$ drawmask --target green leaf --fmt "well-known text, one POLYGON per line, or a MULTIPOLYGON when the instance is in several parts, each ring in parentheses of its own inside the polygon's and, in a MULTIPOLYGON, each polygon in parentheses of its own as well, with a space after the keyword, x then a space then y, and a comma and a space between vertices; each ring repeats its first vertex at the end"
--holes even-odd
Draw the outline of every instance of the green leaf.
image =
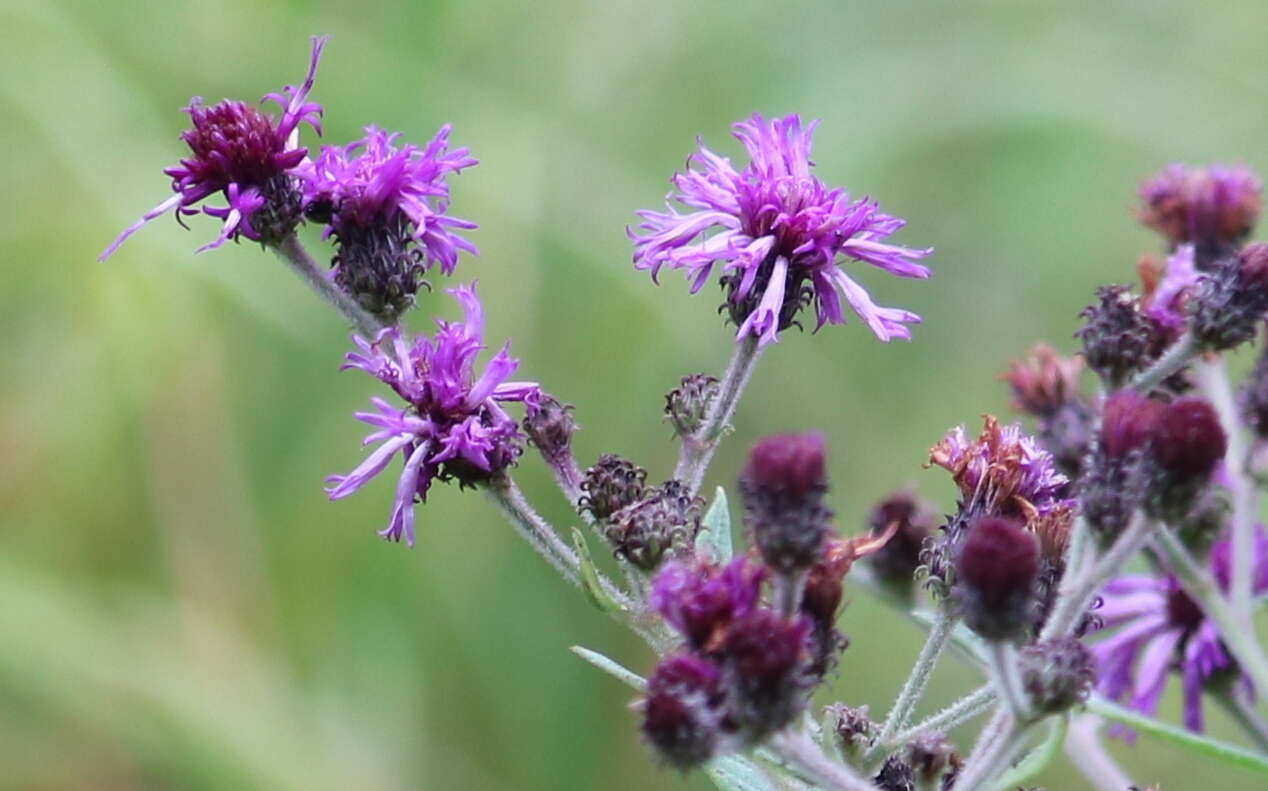
POLYGON ((709 762, 705 769, 706 773, 715 785, 723 791, 779 791, 761 768, 749 759, 741 755, 732 754, 716 758, 709 762))
POLYGON ((1143 715, 1112 702, 1098 695, 1093 695, 1086 703, 1087 710, 1106 718, 1126 725, 1134 729, 1221 761, 1268 776, 1268 757, 1244 748, 1219 741, 1171 724, 1143 715))
POLYGON ((1028 753, 1020 762, 999 777, 993 787, 994 791, 1012 791, 1040 773, 1056 756, 1064 743, 1069 724, 1068 714, 1055 719, 1045 740, 1028 753))
POLYGON ((624 611, 620 604, 610 597, 602 586, 587 543, 579 528, 573 527, 571 531, 574 546, 580 561, 580 569, 582 587, 587 596, 594 605, 604 612, 614 615, 620 614, 624 611))
POLYGON ((733 555, 730 514, 726 493, 722 487, 717 487, 715 497, 702 521, 702 529, 697 537, 696 546, 697 551, 709 555, 716 563, 727 563, 733 555))
POLYGON ((579 657, 642 693, 647 688, 645 679, 604 655, 581 646, 572 646, 570 650, 579 657))

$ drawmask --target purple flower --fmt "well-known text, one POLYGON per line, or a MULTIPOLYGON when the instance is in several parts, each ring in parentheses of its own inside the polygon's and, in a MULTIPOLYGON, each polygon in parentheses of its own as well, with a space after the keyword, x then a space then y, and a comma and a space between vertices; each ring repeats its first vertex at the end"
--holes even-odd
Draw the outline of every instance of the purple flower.
MULTIPOLYGON (((1171 670, 1183 674, 1184 726, 1197 732, 1203 729, 1201 693, 1208 679, 1233 665, 1233 660, 1224 649, 1216 625, 1204 615, 1199 605, 1183 591, 1175 576, 1129 575, 1113 580, 1101 592, 1102 605, 1096 612, 1106 629, 1118 629, 1112 636, 1092 646, 1099 673, 1098 690, 1115 701, 1128 698, 1131 706, 1145 714, 1153 716, 1171 670)), ((1268 591, 1268 538, 1260 528, 1256 534, 1254 589, 1257 595, 1268 591)), ((1221 588, 1227 592, 1230 573, 1230 543, 1226 538, 1213 545, 1209 563, 1221 588)), ((1243 683, 1250 689, 1249 679, 1243 676, 1243 683)))
POLYGON ((99 256, 102 261, 115 252, 126 239, 150 221, 172 210, 178 219, 199 213, 193 206, 220 192, 225 197, 226 206, 202 206, 203 213, 223 220, 219 236, 197 252, 211 249, 240 236, 266 243, 277 243, 290 234, 301 219, 301 196, 294 175, 307 157, 307 149, 298 144, 298 127, 307 122, 319 135, 322 106, 305 101, 313 86, 318 60, 328 37, 313 37, 309 66, 305 81, 300 87, 286 86, 281 93, 269 93, 263 100, 277 103, 283 112, 277 120, 240 101, 227 99, 205 108, 200 97, 194 97, 184 111, 190 115, 192 127, 180 135, 193 154, 163 172, 171 177, 173 194, 128 228, 99 256))
POLYGON ((1204 269, 1214 258, 1226 253, 1249 234, 1260 213, 1262 184, 1255 172, 1245 167, 1216 164, 1201 169, 1173 163, 1142 184, 1139 193, 1143 203, 1138 213, 1142 221, 1159 232, 1173 244, 1194 243, 1197 249, 1199 269, 1204 269))
POLYGON ((367 127, 365 137, 343 147, 325 146, 316 160, 302 166, 305 210, 309 217, 329 224, 325 233, 338 241, 334 278, 343 288, 358 297, 368 309, 380 315, 396 316, 411 305, 422 274, 437 264, 446 276, 454 272, 460 250, 475 254, 478 248, 454 231, 476 228, 475 223, 446 215, 449 201, 448 175, 478 164, 466 148, 447 149, 451 127, 445 124, 425 147, 395 145, 399 134, 389 134, 373 126, 367 127))
POLYGON ((1047 514, 1070 503, 1062 498, 1069 480, 1056 469, 1052 455, 1044 449, 1016 423, 1001 427, 995 417, 986 415, 982 434, 970 442, 963 427, 955 427, 930 452, 930 462, 949 470, 966 499, 966 503, 981 502, 990 514, 1020 516, 1029 521, 1032 516, 1047 514))
POLYGON ((1199 277, 1195 264, 1194 248, 1193 244, 1180 244, 1166 261, 1165 274, 1143 301, 1145 314, 1158 325, 1166 330, 1169 336, 1178 336, 1187 324, 1186 302, 1193 287, 1197 284, 1199 277))
POLYGON ((519 365, 504 346, 477 377, 474 362, 483 347, 483 311, 473 286, 449 289, 466 312, 464 322, 437 321, 439 328, 432 339, 419 335, 410 344, 395 326, 383 330, 372 343, 354 336, 361 353, 347 353, 344 368, 359 368, 388 384, 407 405, 399 409, 380 397, 371 399, 378 412, 356 413, 356 418, 376 428, 362 444, 381 444, 350 474, 330 476, 328 492, 332 501, 351 495, 386 468, 398 453, 404 461, 389 523, 379 534, 390 540, 414 543, 414 502, 424 500, 433 479, 456 479, 465 486, 479 483, 513 463, 523 448, 517 421, 502 408, 501 402, 520 401, 531 409, 537 406, 541 391, 536 383, 505 381, 519 365))
POLYGON ((758 607, 762 583, 766 571, 740 556, 724 567, 701 561, 691 566, 677 561, 667 562, 654 580, 649 603, 698 650, 712 650, 731 622, 746 616, 758 607))
POLYGON ((846 323, 841 296, 882 341, 911 337, 907 323, 919 323, 920 317, 909 311, 875 305, 865 289, 837 265, 839 255, 865 262, 902 277, 927 278, 930 270, 915 262, 931 253, 932 249, 910 249, 881 241, 905 225, 905 220, 882 213, 876 202, 866 198, 852 201, 844 189, 829 189, 811 173, 811 140, 817 121, 803 128, 797 114, 768 121, 758 114, 733 126, 734 134, 746 148, 751 161, 742 171, 702 145, 688 160, 688 169, 673 176, 666 212, 640 211, 643 223, 627 232, 634 243, 635 268, 649 271, 656 283, 662 266, 686 270, 694 294, 706 284, 716 263, 723 262, 721 282, 729 294, 725 306, 739 329, 737 337, 754 335, 762 345, 776 340, 779 331, 791 325, 800 309, 814 299, 818 325, 846 323), (668 204, 671 199, 690 210, 684 214, 668 204))

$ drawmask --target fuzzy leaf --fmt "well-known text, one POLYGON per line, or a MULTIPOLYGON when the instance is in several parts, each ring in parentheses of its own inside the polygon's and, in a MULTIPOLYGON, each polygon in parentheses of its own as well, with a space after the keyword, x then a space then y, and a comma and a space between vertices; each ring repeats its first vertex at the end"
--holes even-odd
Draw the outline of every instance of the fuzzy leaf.
POLYGON ((641 692, 646 690, 646 683, 645 679, 604 655, 581 646, 572 646, 570 650, 579 657, 596 667, 611 675, 631 687, 641 692))
POLYGON ((702 521, 702 528, 696 540, 697 551, 708 555, 715 563, 726 563, 731 559, 733 552, 729 507, 725 490, 718 486, 714 499, 702 521))
POLYGON ((607 594, 599 580, 598 572, 594 564, 587 542, 579 529, 572 527, 572 536, 574 547, 580 560, 580 570, 582 586, 590 601, 602 611, 615 615, 623 612, 621 605, 607 594))

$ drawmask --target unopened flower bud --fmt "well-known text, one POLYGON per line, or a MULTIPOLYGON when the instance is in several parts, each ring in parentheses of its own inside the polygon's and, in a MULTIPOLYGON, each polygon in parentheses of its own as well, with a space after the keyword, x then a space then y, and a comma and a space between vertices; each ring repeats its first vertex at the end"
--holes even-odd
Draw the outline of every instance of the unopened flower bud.
POLYGON ((1008 371, 1000 378, 1009 383, 1013 393, 1015 408, 1038 418, 1050 417, 1063 406, 1079 397, 1079 378, 1083 363, 1079 357, 1063 357, 1050 346, 1041 343, 1034 346, 1027 358, 1014 361, 1008 371))
POLYGON ((689 564, 678 561, 666 562, 653 581, 649 602, 684 638, 689 646, 698 651, 716 651, 732 621, 748 616, 758 605, 766 570, 743 557, 737 557, 724 567, 705 562, 689 564))
POLYGON ((594 518, 601 521, 607 520, 613 513, 640 500, 644 494, 647 471, 627 459, 614 454, 604 454, 586 472, 580 488, 585 493, 579 503, 580 510, 589 511, 594 518))
POLYGON ((1209 403, 1199 398, 1184 398, 1171 403, 1160 414, 1150 442, 1151 475, 1145 507, 1150 514, 1170 523, 1180 523, 1186 518, 1218 463, 1225 455, 1227 439, 1217 414, 1209 403))
POLYGON ((1268 309, 1268 244, 1256 243, 1244 248, 1238 256, 1220 260, 1200 279, 1193 295, 1191 329, 1196 340, 1204 348, 1218 351, 1233 348, 1254 338, 1259 325, 1268 309))
POLYGON ((849 764, 856 764, 873 745, 880 732, 880 725, 870 720, 868 706, 852 707, 839 703, 835 703, 825 707, 825 728, 829 728, 835 735, 837 745, 849 764))
POLYGON ((873 779, 874 785, 883 791, 916 791, 916 776, 913 768, 897 755, 891 755, 884 763, 881 769, 873 779))
POLYGON ((1039 548, 1035 539, 1018 521, 997 517, 981 517, 971 525, 958 554, 956 568, 956 593, 967 625, 987 640, 1008 640, 1017 638, 1030 622, 1036 578, 1039 570, 1039 548))
POLYGON ((1095 661, 1091 651, 1079 640, 1072 637, 1065 637, 1025 646, 1020 653, 1019 664, 1023 687, 1028 695, 1035 711, 1044 714, 1055 714, 1081 704, 1085 701, 1096 678, 1095 661))
POLYGON ((740 479, 739 486, 744 502, 745 522, 752 531, 758 548, 767 564, 778 573, 787 574, 808 568, 818 560, 832 514, 822 503, 826 491, 824 442, 821 433, 799 435, 791 434, 766 437, 753 448, 746 468, 740 479))
POLYGON ((665 762, 685 771, 704 763, 714 754, 718 744, 723 716, 723 696, 719 685, 720 671, 711 661, 694 655, 680 655, 667 658, 659 664, 648 683, 648 694, 642 704, 643 716, 642 733, 665 762))
POLYGON ((810 683, 802 667, 812 626, 806 618, 784 619, 767 609, 757 609, 747 617, 731 624, 723 649, 734 696, 732 712, 748 743, 756 743, 791 723, 804 707, 810 683))
POLYGON ((1087 365, 1111 386, 1119 386, 1132 374, 1142 369, 1150 362, 1155 344, 1155 327, 1141 310, 1139 298, 1125 285, 1102 286, 1097 292, 1098 303, 1085 308, 1080 314, 1085 320, 1084 325, 1075 333, 1083 342, 1083 355, 1087 365))
POLYGON ((1122 390, 1111 395, 1104 404, 1098 445, 1080 485, 1083 513, 1094 533, 1104 543, 1110 542, 1125 529, 1131 516, 1144 497, 1144 483, 1141 470, 1141 458, 1160 414, 1166 406, 1162 403, 1130 390, 1122 390))
POLYGON ((674 547, 690 547, 700 529, 703 498, 692 497, 681 482, 671 479, 660 486, 645 491, 642 499, 610 515, 604 534, 612 545, 616 555, 647 571, 654 569, 660 562, 666 551, 674 547))
POLYGON ((1193 243, 1198 253, 1199 268, 1205 268, 1204 264, 1234 249, 1249 233, 1257 220, 1261 206, 1261 182, 1253 172, 1243 167, 1216 164, 1206 167, 1191 167, 1174 163, 1142 184, 1139 192, 1143 203, 1139 211, 1140 220, 1164 236, 1172 246, 1193 243))
POLYGON ((956 771, 963 763, 954 746, 943 733, 936 731, 927 731, 906 745, 902 753, 904 762, 913 769, 916 791, 939 791, 943 787, 948 773, 956 771))
POLYGON ((523 428, 531 443, 548 459, 569 456, 571 452, 571 442, 573 434, 578 430, 578 426, 571 413, 574 407, 570 404, 564 404, 551 395, 543 393, 537 405, 530 405, 523 423, 523 428))
POLYGON ((934 532, 934 518, 931 511, 909 492, 897 492, 875 506, 869 518, 870 533, 879 537, 896 524, 897 528, 887 542, 866 560, 869 565, 886 587, 901 599, 909 599, 913 592, 916 571, 921 565, 921 554, 925 539, 934 532))
POLYGON ((719 381, 714 377, 703 374, 693 374, 682 378, 679 386, 666 394, 665 415, 673 427, 676 437, 686 437, 692 435, 701 427, 709 406, 719 389, 719 381))

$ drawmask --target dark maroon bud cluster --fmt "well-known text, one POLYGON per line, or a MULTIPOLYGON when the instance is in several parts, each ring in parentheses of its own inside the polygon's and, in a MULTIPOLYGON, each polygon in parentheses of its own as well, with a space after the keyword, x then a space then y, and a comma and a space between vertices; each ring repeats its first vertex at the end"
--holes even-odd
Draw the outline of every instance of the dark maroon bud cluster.
POLYGON ((1039 546, 1034 536, 1018 521, 1006 518, 988 516, 977 519, 969 528, 956 560, 955 595, 967 625, 984 638, 999 641, 1019 639, 1033 618, 1036 579, 1039 571, 1039 546))
POLYGON ((1191 301, 1191 330, 1198 343, 1204 348, 1217 351, 1231 349, 1253 339, 1268 309, 1268 244, 1256 243, 1245 247, 1238 256, 1219 260, 1198 282, 1191 301))
POLYGON ((1170 523, 1180 523, 1187 517, 1198 497, 1206 486, 1213 471, 1226 452, 1227 439, 1215 409, 1206 401, 1198 398, 1181 398, 1170 404, 1159 413, 1150 443, 1151 473, 1148 496, 1144 505, 1150 514, 1170 523))
POLYGON ((595 464, 586 471, 580 487, 584 493, 579 502, 579 511, 590 513, 595 520, 605 521, 617 511, 639 501, 643 497, 646 486, 647 471, 627 459, 615 454, 606 454, 601 456, 595 464))
POLYGON ((867 558, 867 562, 878 577, 892 593, 904 600, 910 599, 914 592, 915 575, 921 564, 921 553, 925 540, 935 531, 935 521, 932 511, 909 492, 897 492, 876 505, 869 518, 870 533, 874 536, 884 535, 893 525, 898 526, 885 545, 867 558))
POLYGON ((930 731, 919 736, 903 748, 902 755, 904 762, 912 768, 916 785, 917 791, 938 791, 945 787, 949 788, 963 761, 953 745, 942 732, 930 731))
POLYGON ((806 672, 804 664, 810 637, 811 625, 806 618, 783 619, 773 611, 763 608, 732 624, 723 649, 733 694, 731 713, 748 743, 757 743, 791 723, 804 708, 807 695, 816 680, 806 672))
POLYGON ((666 396, 665 416, 672 426, 677 437, 686 437, 693 435, 702 425, 709 406, 719 389, 719 379, 703 374, 693 374, 682 377, 679 386, 668 392, 666 396))
POLYGON ((1122 390, 1111 395, 1104 404, 1098 444, 1079 487, 1084 516, 1096 536, 1104 543, 1112 541, 1127 525, 1129 519, 1144 498, 1142 460, 1158 417, 1166 405, 1130 390, 1122 390))
POLYGON ((646 571, 654 569, 661 561, 667 551, 674 549, 684 550, 691 547, 699 530, 704 501, 699 497, 693 497, 681 482, 671 479, 660 486, 645 490, 642 499, 615 512, 610 515, 604 533, 617 556, 646 571))
POLYGON ((1024 646, 1020 653, 1019 663, 1023 686, 1035 711, 1047 714, 1058 713, 1084 703, 1096 679, 1095 660, 1089 649, 1076 637, 1064 637, 1024 646))
POLYGON ((883 791, 919 791, 916 782, 915 770, 898 755, 894 755, 887 758, 879 772, 873 779, 874 785, 883 791))
POLYGON ((724 715, 724 696, 720 684, 721 672, 712 662, 694 655, 680 655, 670 657, 661 662, 649 680, 647 696, 642 704, 644 736, 665 762, 685 771, 702 763, 714 754, 722 734, 721 726, 724 715))
POLYGON ((824 441, 821 433, 776 435, 763 439, 751 451, 748 463, 740 478, 739 487, 744 503, 744 519, 766 564, 777 573, 788 574, 807 569, 818 561, 833 513, 822 503, 827 491, 824 441))
POLYGON ((1082 340, 1084 361, 1109 387, 1118 388, 1133 374, 1147 366, 1154 357, 1157 345, 1155 337, 1157 331, 1155 326, 1142 311, 1139 298, 1128 286, 1112 285, 1099 288, 1097 292, 1098 302, 1084 309, 1080 314, 1084 319, 1084 325, 1074 334, 1082 340))

